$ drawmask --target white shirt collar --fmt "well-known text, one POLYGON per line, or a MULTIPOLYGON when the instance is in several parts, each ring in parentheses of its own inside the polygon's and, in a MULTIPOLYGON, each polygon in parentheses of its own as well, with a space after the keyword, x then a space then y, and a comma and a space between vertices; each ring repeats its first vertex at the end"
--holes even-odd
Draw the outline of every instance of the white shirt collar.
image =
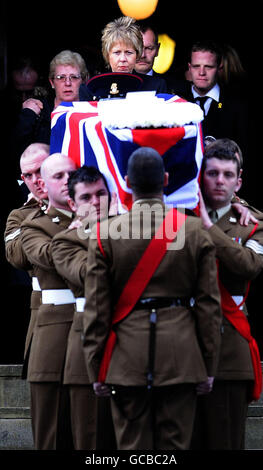
MULTIPOLYGON (((218 209, 216 209, 216 211, 218 215, 218 219, 222 218, 230 209, 231 207, 231 203, 229 204, 228 205, 218 209)), ((206 207, 208 214, 212 209, 210 207, 206 207)))
POLYGON ((163 203, 162 199, 158 198, 140 198, 142 199, 138 199, 134 201, 133 200, 133 205, 140 204, 142 204, 149 201, 153 201, 158 202, 162 204, 163 204, 163 203))
MULTIPOLYGON (((213 99, 217 102, 219 102, 220 90, 220 88, 217 82, 212 89, 207 92, 205 96, 209 97, 213 99)), ((200 96, 195 90, 194 87, 194 85, 192 85, 192 93, 194 98, 196 98, 200 96)))
POLYGON ((56 208, 57 211, 62 213, 67 216, 67 217, 72 218, 74 214, 69 210, 58 208, 56 208))

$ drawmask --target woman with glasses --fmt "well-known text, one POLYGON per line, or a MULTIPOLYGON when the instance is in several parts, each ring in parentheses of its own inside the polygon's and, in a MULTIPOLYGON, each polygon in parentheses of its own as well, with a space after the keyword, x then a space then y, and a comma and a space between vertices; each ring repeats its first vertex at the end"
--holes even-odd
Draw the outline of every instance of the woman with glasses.
POLYGON ((20 156, 28 145, 36 142, 50 144, 51 122, 51 112, 62 102, 66 102, 79 101, 79 88, 82 83, 86 82, 88 75, 85 61, 79 53, 68 50, 63 50, 54 57, 50 63, 49 70, 49 81, 51 85, 50 93, 45 97, 31 97, 23 102, 21 111, 15 128, 14 143, 14 154, 19 162, 20 156))
POLYGON ((79 101, 79 88, 81 84, 86 81, 88 74, 84 59, 76 52, 66 50, 61 52, 53 58, 50 64, 49 79, 51 86, 55 91, 54 107, 56 107, 62 102, 75 101, 79 101))

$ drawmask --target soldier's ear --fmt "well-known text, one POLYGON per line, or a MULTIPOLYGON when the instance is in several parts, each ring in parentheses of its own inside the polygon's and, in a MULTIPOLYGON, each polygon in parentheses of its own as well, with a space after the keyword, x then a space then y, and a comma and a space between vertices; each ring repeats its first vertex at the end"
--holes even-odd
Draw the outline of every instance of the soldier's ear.
POLYGON ((77 210, 77 208, 75 202, 72 198, 69 197, 67 200, 68 205, 70 208, 72 212, 76 212, 77 210))
POLYGON ((240 189, 242 185, 242 179, 240 176, 237 180, 236 186, 235 188, 235 192, 238 192, 240 189))

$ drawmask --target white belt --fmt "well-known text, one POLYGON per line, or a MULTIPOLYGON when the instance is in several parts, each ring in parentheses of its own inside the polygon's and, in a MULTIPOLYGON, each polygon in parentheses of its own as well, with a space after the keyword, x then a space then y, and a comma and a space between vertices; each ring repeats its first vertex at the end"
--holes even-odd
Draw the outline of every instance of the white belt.
POLYGON ((84 310, 86 299, 85 297, 80 297, 76 298, 76 308, 77 312, 83 312, 84 310))
POLYGON ((71 290, 69 289, 49 289, 47 290, 42 290, 42 304, 50 304, 59 305, 75 303, 75 298, 71 290))
POLYGON ((38 277, 32 277, 32 287, 33 291, 41 291, 41 286, 40 288, 39 282, 37 278, 38 277))

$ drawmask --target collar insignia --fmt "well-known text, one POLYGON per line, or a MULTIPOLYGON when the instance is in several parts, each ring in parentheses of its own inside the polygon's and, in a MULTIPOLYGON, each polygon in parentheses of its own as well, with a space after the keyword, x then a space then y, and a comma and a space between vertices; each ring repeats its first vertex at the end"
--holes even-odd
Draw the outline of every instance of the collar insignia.
POLYGON ((232 240, 240 244, 242 244, 242 238, 240 237, 232 237, 232 240))

